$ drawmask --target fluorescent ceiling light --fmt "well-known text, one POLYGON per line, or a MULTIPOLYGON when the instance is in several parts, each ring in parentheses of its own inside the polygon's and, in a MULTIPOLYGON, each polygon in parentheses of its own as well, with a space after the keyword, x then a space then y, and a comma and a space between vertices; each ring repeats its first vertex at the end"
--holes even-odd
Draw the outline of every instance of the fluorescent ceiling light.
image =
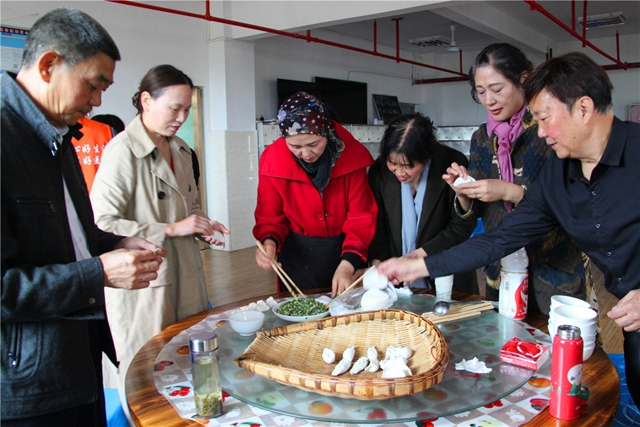
MULTIPOLYGON (((587 29, 620 25, 624 25, 627 21, 621 12, 613 12, 609 13, 595 15, 591 15, 587 16, 586 25, 587 29)), ((583 17, 578 17, 577 21, 581 25, 583 25, 583 17)))
POLYGON ((408 41, 410 44, 424 48, 427 47, 449 47, 451 40, 443 36, 437 35, 438 36, 433 36, 413 39, 408 41))

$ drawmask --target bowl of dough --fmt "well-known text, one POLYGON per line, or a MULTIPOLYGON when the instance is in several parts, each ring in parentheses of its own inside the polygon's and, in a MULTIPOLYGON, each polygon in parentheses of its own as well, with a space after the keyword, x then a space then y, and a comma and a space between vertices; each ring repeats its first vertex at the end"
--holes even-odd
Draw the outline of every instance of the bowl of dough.
POLYGON ((378 274, 377 268, 371 268, 365 273, 362 281, 363 286, 359 287, 355 287, 349 290, 332 300, 329 306, 329 310, 332 316, 346 314, 363 311, 370 311, 390 308, 398 298, 396 290, 388 280, 386 276, 378 274))

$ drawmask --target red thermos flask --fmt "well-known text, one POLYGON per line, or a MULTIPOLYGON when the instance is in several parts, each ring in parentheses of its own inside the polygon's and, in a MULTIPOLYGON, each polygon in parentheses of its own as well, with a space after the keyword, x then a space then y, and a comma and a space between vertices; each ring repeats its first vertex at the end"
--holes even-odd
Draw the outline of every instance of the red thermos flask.
POLYGON ((583 342, 579 328, 572 325, 560 325, 557 329, 557 333, 554 337, 552 347, 551 384, 549 407, 550 414, 556 418, 564 420, 573 420, 580 416, 581 396, 582 366, 583 360, 583 342))

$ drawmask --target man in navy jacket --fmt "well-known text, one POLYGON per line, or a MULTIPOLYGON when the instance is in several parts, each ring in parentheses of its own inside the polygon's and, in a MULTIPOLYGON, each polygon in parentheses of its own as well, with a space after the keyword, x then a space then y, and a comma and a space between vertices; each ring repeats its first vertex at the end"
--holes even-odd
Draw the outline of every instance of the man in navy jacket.
POLYGON ((26 42, 22 66, 17 76, 1 75, 1 225, 2 287, 1 349, 2 399, 1 420, 3 426, 106 426, 102 390, 101 357, 103 351, 115 361, 115 353, 105 314, 103 286, 123 288, 123 292, 148 286, 155 277, 165 251, 140 238, 126 238, 101 231, 95 226, 87 190, 75 151, 70 143, 71 136, 82 137, 77 121, 101 102, 101 93, 112 83, 115 63, 120 57, 117 47, 107 32, 95 20, 78 10, 63 8, 47 13, 35 23, 26 42))
MULTIPOLYGON (((574 52, 547 61, 535 69, 524 83, 526 96, 539 128, 538 133, 558 155, 545 165, 538 180, 529 190, 520 204, 493 230, 446 251, 418 260, 408 261, 393 259, 378 268, 392 280, 409 281, 428 275, 436 277, 479 267, 513 252, 560 224, 580 248, 604 274, 606 289, 621 300, 607 313, 623 330, 626 377, 630 393, 636 405, 640 406, 640 187, 640 124, 621 121, 613 115, 611 92, 612 86, 605 70, 582 53, 574 52)), ((450 169, 446 180, 456 179, 456 172, 450 169)))

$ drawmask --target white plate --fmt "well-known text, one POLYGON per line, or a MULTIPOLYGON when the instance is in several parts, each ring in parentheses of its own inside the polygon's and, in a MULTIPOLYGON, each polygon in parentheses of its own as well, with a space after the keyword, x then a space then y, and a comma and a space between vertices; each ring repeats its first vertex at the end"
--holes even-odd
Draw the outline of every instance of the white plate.
POLYGON ((307 316, 289 316, 278 313, 277 311, 282 303, 278 303, 271 308, 275 315, 281 319, 291 322, 301 322, 310 320, 314 320, 318 319, 323 318, 329 315, 329 311, 315 315, 307 316))

